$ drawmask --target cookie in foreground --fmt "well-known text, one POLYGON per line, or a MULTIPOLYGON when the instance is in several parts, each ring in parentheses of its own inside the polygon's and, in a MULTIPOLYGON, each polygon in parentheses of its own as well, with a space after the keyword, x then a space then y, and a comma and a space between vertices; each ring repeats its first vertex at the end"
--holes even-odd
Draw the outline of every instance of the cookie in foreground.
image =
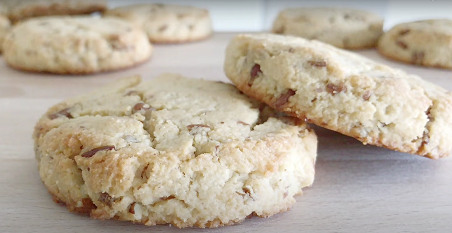
POLYGON ((44 72, 62 74, 85 74, 115 70, 127 68, 140 64, 148 60, 152 53, 152 46, 149 42, 145 33, 141 30, 128 23, 118 19, 109 19, 84 16, 51 16, 30 19, 16 24, 7 35, 3 47, 4 58, 9 66, 20 70, 35 72, 44 72))
POLYGON ((362 56, 316 41, 311 41, 301 38, 268 34, 245 34, 237 36, 231 40, 227 48, 224 69, 227 76, 238 88, 246 94, 268 104, 278 110, 321 126, 355 138, 366 144, 376 145, 403 152, 415 154, 431 158, 449 157, 452 149, 452 119, 450 115, 452 111, 452 96, 450 92, 415 75, 377 63, 362 56))
POLYGON ((56 201, 65 203, 71 211, 86 213, 97 219, 115 219, 140 223, 148 225, 171 224, 180 227, 216 227, 240 222, 250 215, 266 217, 288 210, 295 202, 294 196, 302 193, 302 188, 313 184, 317 145, 317 139, 313 131, 297 118, 287 117, 242 94, 231 84, 187 78, 173 74, 165 74, 151 81, 140 83, 140 79, 136 77, 122 79, 89 94, 65 101, 49 109, 36 125, 34 134, 36 157, 39 164, 39 173, 45 185, 56 201))
POLYGON ((212 23, 209 11, 205 9, 190 6, 167 4, 134 4, 132 5, 123 6, 108 10, 102 14, 106 17, 117 17, 130 22, 143 29, 147 34, 151 43, 181 43, 201 40, 205 39, 212 34, 212 23))
POLYGON ((383 32, 383 18, 371 12, 355 9, 327 7, 307 7, 303 8, 289 8, 280 12, 273 23, 272 32, 278 34, 298 36, 308 39, 314 39, 328 43, 340 48, 351 49, 362 49, 375 47, 379 38, 383 32))
POLYGON ((79 15, 90 14, 96 12, 101 12, 107 9, 107 0, 38 0, 40 1, 32 0, 3 0, 3 3, 7 6, 8 10, 8 16, 13 23, 17 23, 19 21, 35 17, 47 16, 62 15, 79 15))
POLYGON ((403 62, 422 66, 452 69, 452 19, 433 19, 431 20, 425 20, 403 23, 396 25, 382 35, 378 43, 378 51, 383 55, 391 59, 403 62))

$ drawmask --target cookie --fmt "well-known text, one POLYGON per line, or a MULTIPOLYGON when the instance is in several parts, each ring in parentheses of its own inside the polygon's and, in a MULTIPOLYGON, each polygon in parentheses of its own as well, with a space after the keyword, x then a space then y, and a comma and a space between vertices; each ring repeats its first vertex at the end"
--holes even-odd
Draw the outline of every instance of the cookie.
POLYGON ((452 20, 448 19, 436 19, 434 20, 426 20, 403 23, 396 25, 382 35, 378 43, 378 51, 383 55, 391 59, 399 61, 418 65, 422 66, 452 69, 452 20))
POLYGON ((231 84, 187 78, 174 74, 165 74, 153 80, 141 83, 139 78, 122 79, 93 93, 65 101, 51 108, 37 123, 34 134, 36 157, 38 161, 40 175, 45 185, 56 201, 65 203, 70 210, 89 214, 96 219, 115 219, 140 223, 148 225, 170 224, 180 227, 216 227, 241 222, 248 216, 267 217, 289 209, 295 202, 294 195, 301 194, 303 188, 313 183, 317 144, 317 137, 300 119, 285 116, 242 94, 231 84))
POLYGON ((106 17, 118 17, 132 23, 146 31, 150 41, 154 43, 178 43, 202 40, 206 38, 212 34, 212 24, 209 12, 207 10, 189 6, 162 4, 136 4, 134 5, 129 5, 108 10, 102 14, 106 17))
POLYGON ((279 13, 273 24, 272 32, 278 34, 297 36, 309 39, 315 39, 335 46, 340 48, 351 49, 362 49, 375 47, 379 37, 383 32, 383 18, 373 13, 361 10, 354 9, 340 8, 317 7, 315 8, 289 8, 284 10, 279 13))
POLYGON ((269 34, 250 35, 246 34, 234 37, 227 47, 224 68, 227 77, 244 93, 268 104, 278 110, 315 124, 355 138, 364 143, 436 159, 450 155, 452 148, 452 117, 452 96, 450 92, 419 77, 375 62, 364 57, 317 41, 310 41, 302 38, 269 34))
POLYGON ((108 19, 85 16, 50 16, 30 19, 14 26, 8 34, 4 43, 4 57, 8 65, 16 69, 34 72, 43 72, 63 74, 84 74, 122 69, 142 63, 150 58, 152 51, 152 46, 149 42, 145 33, 141 30, 128 23, 118 19, 108 19))
POLYGON ((6 8, 1 2, 0 4, 0 53, 2 50, 2 45, 7 33, 9 32, 11 25, 6 12, 6 8))
POLYGON ((57 15, 73 15, 90 14, 96 12, 101 12, 107 9, 107 0, 4 0, 3 2, 5 3, 8 9, 8 16, 13 23, 26 19, 34 17, 57 15))

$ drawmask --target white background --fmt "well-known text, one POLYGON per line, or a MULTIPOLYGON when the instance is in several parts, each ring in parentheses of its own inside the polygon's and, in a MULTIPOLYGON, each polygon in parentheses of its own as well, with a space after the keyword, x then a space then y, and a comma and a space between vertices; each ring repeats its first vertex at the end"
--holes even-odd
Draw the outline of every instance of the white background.
POLYGON ((409 1, 397 0, 346 0, 342 1, 326 0, 184 0, 130 0, 109 0, 110 7, 139 3, 150 3, 155 2, 197 6, 209 9, 211 13, 214 25, 214 30, 219 31, 262 31, 269 30, 274 19, 279 11, 287 7, 308 6, 326 6, 349 7, 371 11, 385 18, 385 29, 388 29, 395 24, 406 21, 433 18, 452 18, 452 1, 448 0, 413 0, 409 1))

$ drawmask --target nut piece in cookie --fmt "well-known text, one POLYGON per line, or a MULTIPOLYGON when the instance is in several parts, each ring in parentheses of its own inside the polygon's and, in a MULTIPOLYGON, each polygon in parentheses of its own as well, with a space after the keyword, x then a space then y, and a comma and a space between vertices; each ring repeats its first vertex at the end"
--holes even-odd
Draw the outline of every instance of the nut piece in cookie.
POLYGON ((375 47, 379 37, 383 32, 383 18, 373 13, 361 10, 344 8, 322 7, 307 8, 289 8, 284 10, 279 13, 273 24, 272 32, 277 34, 290 35, 301 37, 308 39, 315 39, 335 46, 340 48, 351 49, 362 49, 375 47))
MULTIPOLYGON (((317 41, 312 41, 297 37, 268 34, 245 34, 234 37, 227 46, 224 68, 227 77, 244 93, 290 115, 355 138, 366 144, 376 145, 403 152, 415 154, 431 158, 437 158, 449 156, 452 150, 452 119, 450 115, 452 111, 452 93, 419 77, 375 62, 364 57, 317 41)), ((420 62, 428 55, 416 53, 412 58, 420 62)), ((406 36, 412 32, 401 31, 402 36, 406 36)))
POLYGON ((208 10, 189 6, 165 4, 152 4, 139 4, 129 5, 107 10, 103 15, 106 17, 116 17, 128 21, 141 28, 147 33, 149 40, 153 43, 181 43, 201 40, 206 38, 212 34, 212 23, 209 11, 208 10))
POLYGON ((153 80, 141 83, 138 77, 125 78, 96 91, 63 102, 52 107, 36 124, 34 136, 36 156, 39 166, 39 173, 45 185, 56 201, 65 203, 70 211, 89 213, 94 219, 115 219, 140 223, 147 225, 170 224, 180 227, 217 227, 241 222, 251 216, 268 217, 287 210, 296 202, 294 196, 302 193, 302 188, 312 185, 317 151, 317 137, 302 120, 276 112, 269 107, 246 96, 231 84, 187 78, 174 74, 165 74, 153 80))

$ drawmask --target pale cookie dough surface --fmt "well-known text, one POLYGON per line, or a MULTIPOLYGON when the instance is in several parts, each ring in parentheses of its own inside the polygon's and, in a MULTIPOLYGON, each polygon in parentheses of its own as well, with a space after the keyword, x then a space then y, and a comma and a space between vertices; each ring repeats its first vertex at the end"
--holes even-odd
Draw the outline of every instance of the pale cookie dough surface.
POLYGON ((450 116, 452 111, 452 96, 450 92, 419 77, 375 62, 364 57, 317 41, 311 41, 301 38, 268 34, 240 35, 231 40, 227 48, 224 69, 228 78, 244 93, 266 103, 279 110, 324 127, 358 139, 365 144, 370 144, 433 158, 449 156, 452 149, 452 120, 450 116))
POLYGON ((433 20, 425 20, 398 24, 386 32, 380 39, 378 45, 378 51, 383 55, 391 59, 413 64, 424 66, 452 69, 452 19, 435 19, 433 20))
POLYGON ((342 8, 314 7, 316 8, 289 8, 284 10, 279 13, 273 24, 272 32, 278 34, 298 36, 308 39, 314 39, 328 43, 340 48, 351 49, 362 49, 375 47, 380 36, 383 32, 383 18, 373 13, 361 10, 342 8))
POLYGON ((7 16, 7 10, 3 3, 1 1, 0 3, 0 53, 2 50, 2 45, 7 33, 9 32, 11 25, 11 24, 7 16))
POLYGON ((178 227, 216 227, 240 222, 250 215, 265 217, 287 210, 295 203, 294 195, 301 194, 302 188, 313 184, 317 145, 317 139, 314 133, 299 119, 273 112, 269 107, 245 96, 230 84, 186 78, 175 74, 167 74, 141 84, 139 78, 122 79, 92 93, 63 102, 49 109, 36 125, 34 134, 36 157, 38 161, 40 175, 45 185, 57 201, 64 202, 71 211, 90 213, 96 219, 115 219, 152 225, 159 224, 172 224, 178 227))
POLYGON ((152 51, 152 46, 147 39, 146 34, 141 30, 128 23, 118 19, 108 19, 83 16, 72 17, 64 16, 51 16, 31 19, 15 25, 7 36, 4 43, 4 57, 8 65, 16 69, 34 72, 44 72, 66 74, 83 74, 115 70, 126 68, 142 63, 150 58, 152 51))
POLYGON ((57 15, 73 15, 90 14, 96 12, 101 12, 107 9, 107 0, 3 0, 3 3, 7 6, 8 10, 8 16, 13 23, 30 18, 35 17, 57 15))
POLYGON ((189 6, 162 4, 135 4, 108 10, 104 13, 104 17, 119 17, 132 23, 146 31, 150 41, 154 43, 180 43, 201 40, 206 38, 212 34, 212 24, 210 15, 207 10, 189 6))

